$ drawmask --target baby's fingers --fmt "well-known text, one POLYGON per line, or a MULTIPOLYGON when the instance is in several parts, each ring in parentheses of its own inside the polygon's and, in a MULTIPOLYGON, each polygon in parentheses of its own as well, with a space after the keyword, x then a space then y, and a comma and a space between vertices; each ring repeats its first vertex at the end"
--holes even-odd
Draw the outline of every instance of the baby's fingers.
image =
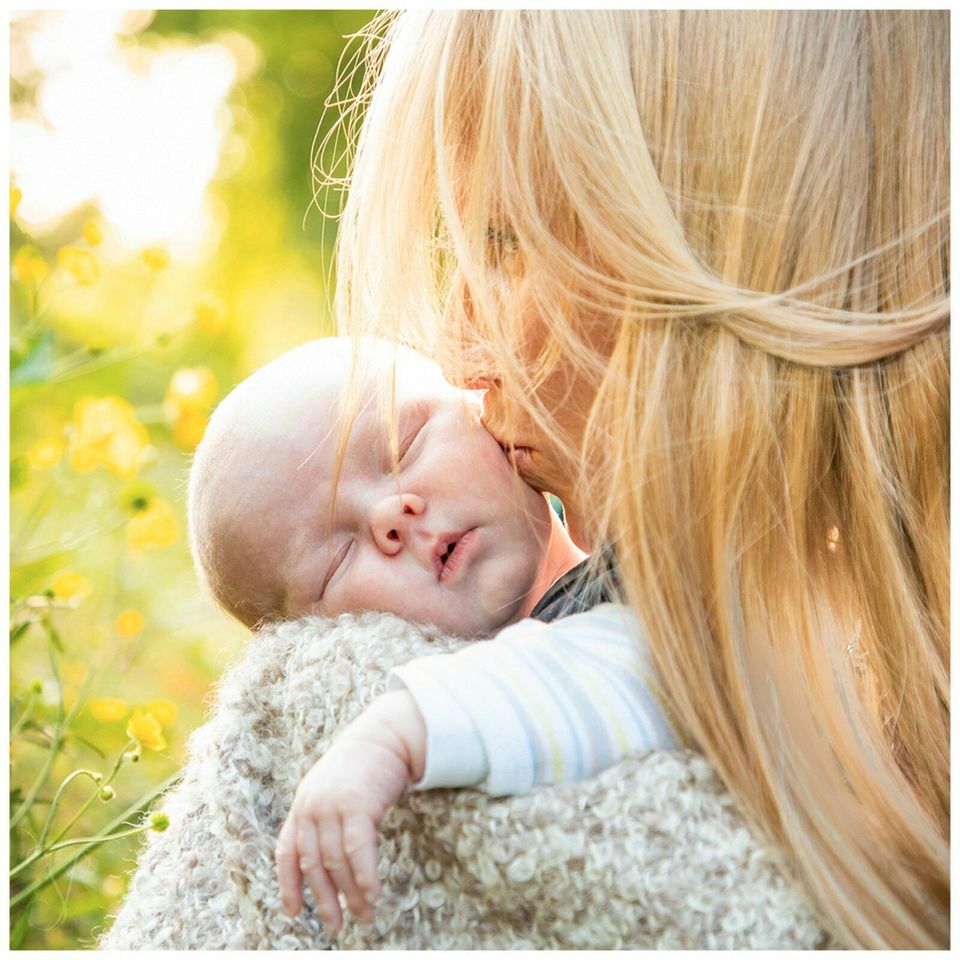
POLYGON ((343 840, 343 820, 339 816, 328 824, 324 824, 321 832, 320 843, 322 864, 336 888, 343 894, 352 912, 360 919, 366 922, 372 922, 372 909, 356 884, 353 873, 352 865, 345 852, 343 840))
POLYGON ((298 824, 297 835, 297 846, 299 853, 299 869, 309 886, 313 894, 319 918, 330 931, 335 933, 339 930, 342 922, 342 914, 336 889, 321 860, 320 853, 320 842, 316 826, 311 820, 304 820, 298 824))
POLYGON ((286 912, 291 916, 296 916, 303 906, 302 887, 303 878, 299 868, 296 844, 296 825, 293 817, 288 817, 281 829, 278 839, 275 856, 281 902, 286 912))
POLYGON ((380 883, 377 871, 377 832, 375 823, 366 815, 346 815, 343 819, 343 849, 347 860, 351 866, 356 886, 366 902, 372 906, 380 894, 380 883))

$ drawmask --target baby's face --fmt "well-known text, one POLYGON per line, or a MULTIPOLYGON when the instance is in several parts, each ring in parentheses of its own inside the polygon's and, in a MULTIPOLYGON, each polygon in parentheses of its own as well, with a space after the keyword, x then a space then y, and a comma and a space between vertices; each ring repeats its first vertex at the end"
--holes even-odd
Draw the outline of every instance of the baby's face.
POLYGON ((244 398, 236 440, 241 445, 227 489, 237 492, 222 507, 231 513, 230 555, 237 560, 233 583, 255 604, 289 618, 311 613, 330 616, 362 610, 388 611, 412 620, 433 623, 448 632, 471 636, 489 634, 529 613, 538 598, 532 592, 550 537, 549 509, 544 499, 520 480, 502 449, 481 424, 480 396, 456 389, 444 380, 437 366, 408 350, 398 351, 396 367, 397 460, 395 464, 377 392, 390 383, 390 353, 383 343, 375 346, 370 383, 350 433, 332 511, 341 396, 349 361, 349 341, 322 341, 285 365, 283 357, 267 382, 244 398))

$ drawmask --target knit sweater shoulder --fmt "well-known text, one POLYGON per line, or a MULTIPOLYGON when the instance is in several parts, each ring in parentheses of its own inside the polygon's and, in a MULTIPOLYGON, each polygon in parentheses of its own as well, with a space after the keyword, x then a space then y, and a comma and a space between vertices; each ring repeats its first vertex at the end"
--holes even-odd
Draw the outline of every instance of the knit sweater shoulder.
POLYGON ((331 938, 321 928, 307 891, 307 906, 296 919, 281 912, 273 855, 277 837, 299 781, 341 728, 385 688, 389 669, 414 657, 458 649, 464 642, 379 613, 328 619, 312 618, 270 626, 254 635, 242 656, 221 680, 210 720, 191 736, 182 779, 161 802, 171 824, 163 834, 150 834, 140 854, 129 892, 99 946, 108 949, 224 949, 751 948, 799 949, 832 946, 801 892, 747 828, 731 797, 703 758, 691 752, 656 752, 630 757, 591 780, 539 788, 524 796, 494 798, 470 789, 411 793, 385 815, 380 834, 380 871, 384 887, 372 927, 348 922, 331 938))

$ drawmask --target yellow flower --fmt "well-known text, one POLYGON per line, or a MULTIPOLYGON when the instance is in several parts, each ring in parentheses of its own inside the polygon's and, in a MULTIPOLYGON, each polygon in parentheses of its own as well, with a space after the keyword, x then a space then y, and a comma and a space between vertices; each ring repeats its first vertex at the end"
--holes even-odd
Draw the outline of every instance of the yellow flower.
POLYGON ((51 586, 55 599, 68 602, 73 601, 78 602, 85 598, 91 591, 91 583, 85 576, 75 571, 67 571, 60 572, 52 581, 51 586))
POLYGON ((172 505, 167 501, 160 498, 154 498, 145 510, 137 513, 127 523, 127 543, 130 550, 139 551, 147 549, 168 546, 177 540, 178 536, 177 522, 172 505))
POLYGON ((120 396, 109 396, 104 398, 82 397, 75 404, 73 421, 68 427, 71 466, 79 472, 88 472, 99 466, 106 467, 121 478, 130 479, 137 473, 147 454, 149 437, 147 430, 137 419, 132 406, 120 396))
POLYGON ((141 612, 135 609, 128 609, 120 613, 117 617, 114 624, 117 635, 124 639, 128 639, 133 637, 140 633, 143 629, 145 622, 144 618, 141 612))
POLYGON ((44 470, 52 468, 59 462, 63 454, 64 444, 60 437, 48 438, 37 442, 27 451, 27 458, 31 467, 36 470, 44 470))
POLYGON ((155 751, 159 751, 165 749, 167 745, 163 733, 161 725, 151 713, 140 709, 135 709, 126 729, 127 735, 138 742, 142 746, 155 751))
POLYGON ((112 723, 123 719, 128 713, 130 708, 122 699, 113 697, 106 697, 92 700, 88 703, 88 710, 95 719, 102 723, 112 723))
POLYGON ((49 271, 49 266, 33 246, 25 245, 18 250, 13 259, 13 270, 18 279, 26 283, 39 283, 46 277, 49 271))
POLYGON ((161 247, 155 246, 144 249, 141 254, 143 261, 151 268, 155 270, 160 270, 166 267, 169 263, 169 255, 167 251, 161 247))
POLYGON ((90 285, 96 282, 99 276, 99 269, 96 258, 91 252, 74 246, 65 246, 58 253, 57 257, 59 265, 71 275, 79 284, 90 285))
POLYGON ((131 513, 141 512, 147 509, 155 496, 157 490, 146 480, 138 479, 125 484, 121 490, 118 497, 120 504, 131 513))
POLYGON ((11 219, 15 217, 22 197, 22 191, 18 188, 11 185, 10 188, 10 217, 11 219))
POLYGON ((207 414, 216 399, 218 388, 216 376, 209 367, 201 366, 190 368, 180 368, 173 373, 164 400, 164 412, 175 443, 183 449, 191 450, 196 447, 203 435, 207 422, 207 414))
POLYGON ((176 445, 185 450, 192 450, 196 448, 203 436, 209 419, 203 412, 187 410, 180 413, 171 426, 171 435, 176 445))
POLYGON ((195 308, 195 316, 199 325, 208 333, 219 333, 225 325, 227 310, 225 303, 217 294, 211 291, 207 291, 198 298, 195 308))
POLYGON ((159 699, 150 702, 146 708, 147 712, 154 716, 159 723, 164 726, 170 726, 176 722, 178 714, 178 709, 174 703, 165 699, 159 699))
POLYGON ((92 246, 98 246, 102 241, 102 231, 99 223, 94 220, 88 220, 83 227, 83 235, 88 244, 92 246))

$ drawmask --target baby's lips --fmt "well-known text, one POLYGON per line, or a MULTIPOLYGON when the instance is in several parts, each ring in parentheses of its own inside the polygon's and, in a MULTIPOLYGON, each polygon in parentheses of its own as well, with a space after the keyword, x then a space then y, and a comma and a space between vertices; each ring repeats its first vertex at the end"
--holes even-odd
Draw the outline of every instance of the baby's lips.
POLYGON ((442 573, 444 566, 444 558, 455 549, 456 545, 462 538, 466 531, 445 533, 439 536, 433 548, 432 554, 434 569, 438 579, 442 573))

